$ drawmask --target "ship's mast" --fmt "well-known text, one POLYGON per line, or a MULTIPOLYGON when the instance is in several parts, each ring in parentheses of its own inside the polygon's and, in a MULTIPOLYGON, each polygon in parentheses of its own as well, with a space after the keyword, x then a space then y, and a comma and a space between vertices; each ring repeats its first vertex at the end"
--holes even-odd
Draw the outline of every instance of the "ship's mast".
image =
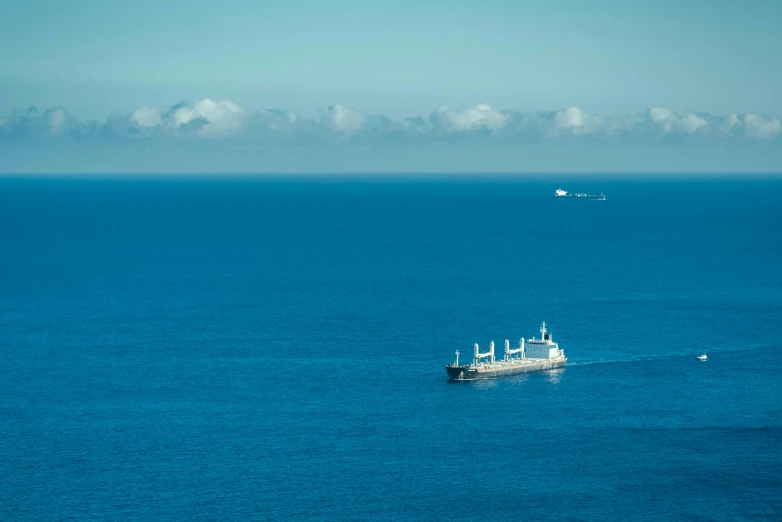
POLYGON ((541 335, 541 340, 544 340, 545 338, 546 330, 546 324, 544 320, 540 329, 541 335))
POLYGON ((460 353, 457 348, 455 353, 456 357, 455 366, 458 366, 459 364, 459 357, 460 353))

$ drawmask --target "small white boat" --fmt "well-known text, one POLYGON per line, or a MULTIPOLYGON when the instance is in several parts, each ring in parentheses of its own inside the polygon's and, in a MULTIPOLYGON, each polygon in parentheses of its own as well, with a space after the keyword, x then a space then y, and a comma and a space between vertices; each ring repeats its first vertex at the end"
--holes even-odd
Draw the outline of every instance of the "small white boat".
POLYGON ((704 352, 704 354, 697 356, 697 359, 701 361, 705 361, 707 360, 707 356, 704 352))

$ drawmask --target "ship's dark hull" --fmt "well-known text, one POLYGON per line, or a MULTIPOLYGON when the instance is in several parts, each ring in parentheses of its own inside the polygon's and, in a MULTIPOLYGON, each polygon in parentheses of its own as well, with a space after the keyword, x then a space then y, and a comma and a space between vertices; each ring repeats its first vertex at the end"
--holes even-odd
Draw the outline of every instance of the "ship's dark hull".
POLYGON ((461 366, 456 366, 450 365, 446 366, 446 371, 450 380, 457 381, 466 381, 482 379, 488 379, 539 371, 551 370, 557 368, 564 367, 567 359, 562 358, 554 360, 547 360, 543 359, 521 365, 495 369, 481 370, 470 369, 469 365, 461 366))

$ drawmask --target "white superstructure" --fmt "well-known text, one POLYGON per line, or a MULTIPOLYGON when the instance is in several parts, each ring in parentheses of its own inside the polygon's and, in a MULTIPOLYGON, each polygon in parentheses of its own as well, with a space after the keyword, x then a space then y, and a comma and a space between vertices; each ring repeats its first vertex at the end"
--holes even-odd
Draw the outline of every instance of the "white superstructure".
MULTIPOLYGON (((518 348, 510 349, 510 342, 506 338, 504 349, 504 358, 498 361, 495 357, 494 341, 489 342, 489 351, 481 353, 478 343, 474 343, 474 356, 471 368, 488 368, 512 366, 524 363, 530 360, 555 360, 564 358, 564 351, 560 349, 557 343, 553 342, 551 333, 547 333, 546 324, 544 321, 540 327, 541 339, 532 338, 526 341, 521 337, 518 348)), ((458 367, 458 350, 456 364, 458 367)))
POLYGON ((543 322, 540 329, 541 334, 541 338, 539 339, 532 338, 527 341, 526 350, 526 358, 537 359, 553 359, 559 357, 564 356, 563 351, 559 347, 557 343, 553 342, 551 333, 547 333, 546 324, 547 323, 543 322))

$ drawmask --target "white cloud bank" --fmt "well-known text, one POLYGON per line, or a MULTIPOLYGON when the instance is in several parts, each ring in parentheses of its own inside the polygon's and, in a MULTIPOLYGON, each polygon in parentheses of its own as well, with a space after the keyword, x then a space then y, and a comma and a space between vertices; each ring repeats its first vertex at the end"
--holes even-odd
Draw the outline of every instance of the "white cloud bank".
POLYGON ((782 122, 780 118, 748 113, 719 116, 651 107, 643 113, 606 116, 590 114, 575 106, 553 111, 523 112, 499 110, 483 103, 463 109, 439 107, 426 118, 408 118, 403 121, 395 121, 387 117, 337 105, 330 107, 313 118, 304 118, 292 111, 272 109, 252 110, 227 100, 204 99, 179 103, 165 110, 157 107, 143 106, 126 115, 112 115, 103 123, 79 120, 58 107, 41 112, 33 107, 0 118, 0 139, 45 139, 58 138, 93 139, 137 139, 189 137, 199 139, 244 139, 297 144, 328 142, 382 143, 390 138, 398 142, 448 140, 472 137, 484 140, 513 141, 540 141, 568 139, 637 140, 653 141, 739 138, 756 141, 775 141, 782 137, 782 122))

